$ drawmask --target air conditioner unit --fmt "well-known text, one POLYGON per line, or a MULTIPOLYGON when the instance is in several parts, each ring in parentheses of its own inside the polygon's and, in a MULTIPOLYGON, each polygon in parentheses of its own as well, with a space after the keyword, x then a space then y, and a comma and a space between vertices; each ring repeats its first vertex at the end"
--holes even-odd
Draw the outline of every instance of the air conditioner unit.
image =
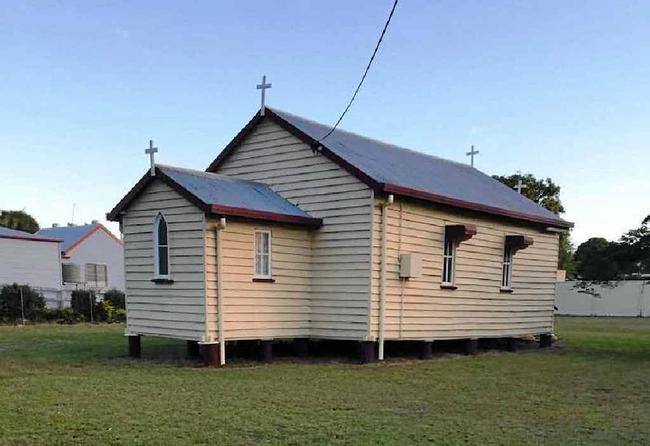
POLYGON ((83 281, 81 266, 76 264, 63 264, 62 269, 63 283, 82 283, 83 281))

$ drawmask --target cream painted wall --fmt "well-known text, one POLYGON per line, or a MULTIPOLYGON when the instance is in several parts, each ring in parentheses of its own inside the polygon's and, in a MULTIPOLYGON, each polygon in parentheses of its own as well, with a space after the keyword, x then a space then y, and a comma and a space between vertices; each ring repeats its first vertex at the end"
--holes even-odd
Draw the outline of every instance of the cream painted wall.
POLYGON ((310 336, 317 338, 349 339, 362 340, 367 338, 369 314, 370 282, 372 192, 366 185, 324 156, 313 152, 309 146, 276 124, 266 121, 258 125, 253 131, 232 153, 216 173, 262 182, 268 185, 276 192, 313 216, 323 219, 323 227, 313 232, 311 261, 313 269, 310 299, 310 336))
MULTIPOLYGON (((558 249, 558 235, 527 225, 445 209, 434 205, 395 197, 395 204, 388 206, 387 251, 387 285, 385 331, 385 339, 410 339, 427 340, 482 337, 502 337, 552 332, 553 326, 553 310, 558 249), (444 227, 448 224, 476 224, 478 232, 473 238, 460 244, 457 249, 455 290, 441 288, 442 262, 444 227), (533 245, 516 253, 513 260, 512 293, 500 293, 503 251, 505 235, 526 234, 534 239, 533 245), (400 253, 416 253, 424 257, 422 277, 405 280, 399 278, 399 257, 400 253)), ((378 200, 375 212, 373 238, 373 267, 372 336, 378 337, 381 224, 381 208, 378 200)))
MULTIPOLYGON (((263 339, 309 337, 311 324, 311 295, 312 279, 311 262, 312 230, 308 228, 251 221, 228 219, 228 224, 221 232, 223 263, 222 285, 224 316, 224 331, 227 340, 246 339, 263 339), (259 229, 271 231, 272 282, 254 282, 254 232, 259 229)), ((218 220, 210 219, 207 226, 206 238, 207 285, 210 310, 210 330, 217 339, 217 300, 216 287, 217 279, 215 229, 218 220)))

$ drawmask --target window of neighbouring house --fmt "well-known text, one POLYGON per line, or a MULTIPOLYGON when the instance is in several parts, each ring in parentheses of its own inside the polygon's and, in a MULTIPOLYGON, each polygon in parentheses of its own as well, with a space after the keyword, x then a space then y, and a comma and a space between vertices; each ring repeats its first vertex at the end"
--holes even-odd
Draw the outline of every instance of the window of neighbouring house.
POLYGON ((169 248, 167 223, 163 215, 159 214, 156 218, 153 229, 154 243, 154 273, 156 278, 169 278, 169 248))
POLYGON ((502 283, 501 285, 503 289, 511 289, 512 267, 512 258, 513 250, 511 245, 506 244, 504 248, 503 260, 502 279, 502 283))
POLYGON ((254 276, 257 278, 271 278, 271 235, 270 231, 265 231, 259 230, 255 232, 255 263, 254 276))
POLYGON ((107 286, 107 265, 103 264, 87 263, 85 265, 85 281, 87 285, 94 287, 103 288, 107 286))

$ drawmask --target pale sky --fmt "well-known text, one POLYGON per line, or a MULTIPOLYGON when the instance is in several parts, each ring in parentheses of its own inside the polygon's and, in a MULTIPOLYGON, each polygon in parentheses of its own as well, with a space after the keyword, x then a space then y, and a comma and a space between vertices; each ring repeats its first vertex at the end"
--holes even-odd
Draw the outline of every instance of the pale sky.
MULTIPOLYGON (((26 209, 44 226, 68 223, 76 204, 74 223, 101 220, 149 167, 144 151, 151 137, 157 143, 160 162, 203 170, 260 106, 255 85, 265 73, 273 85, 267 96, 270 105, 325 123, 333 123, 346 104, 363 71, 393 1, 267 2, 191 2, 7 1, 0 3, 0 179, 0 209, 26 209)), ((572 237, 578 243, 596 235, 615 240, 625 230, 638 226, 650 209, 650 2, 454 1, 401 0, 375 64, 342 127, 368 136, 466 163, 465 153, 472 143, 481 151, 475 165, 488 174, 510 174, 519 170, 552 179, 562 187, 561 198, 568 212, 563 217, 577 224, 572 237)))

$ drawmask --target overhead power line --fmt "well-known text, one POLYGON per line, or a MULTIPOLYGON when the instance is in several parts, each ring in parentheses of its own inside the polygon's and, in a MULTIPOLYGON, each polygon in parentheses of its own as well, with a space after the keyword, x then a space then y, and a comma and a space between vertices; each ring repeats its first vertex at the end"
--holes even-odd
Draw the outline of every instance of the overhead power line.
POLYGON ((364 82, 381 44, 399 1, 395 0, 393 4, 389 15, 374 50, 361 79, 349 102, 340 116, 330 131, 316 142, 320 143, 333 133, 341 122, 353 103, 364 82))

